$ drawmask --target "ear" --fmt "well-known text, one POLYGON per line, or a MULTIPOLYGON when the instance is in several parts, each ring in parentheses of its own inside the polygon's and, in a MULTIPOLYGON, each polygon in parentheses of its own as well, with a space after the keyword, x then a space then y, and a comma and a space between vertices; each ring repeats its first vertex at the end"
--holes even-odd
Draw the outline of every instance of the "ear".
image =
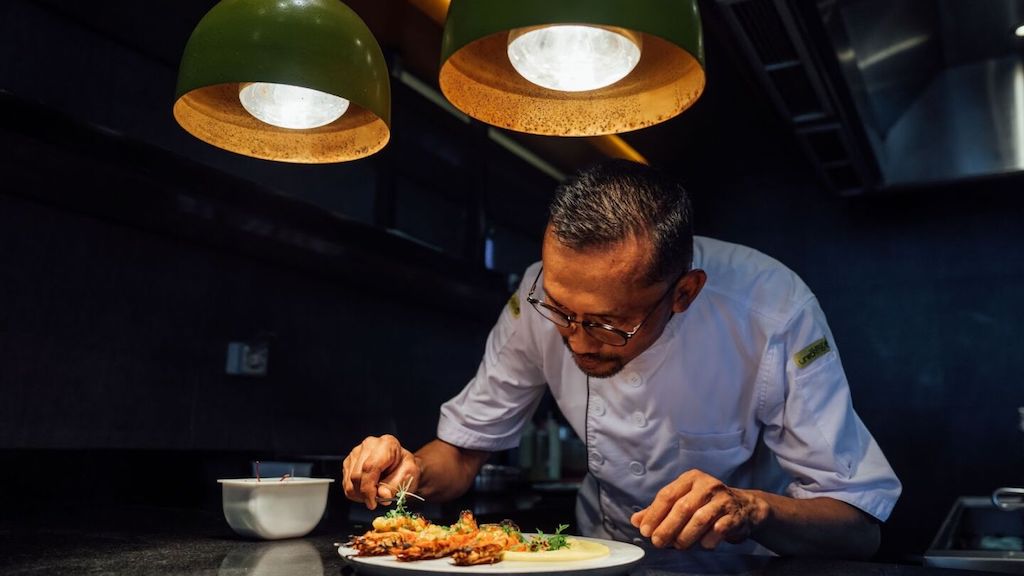
POLYGON ((705 284, 707 277, 706 273, 700 269, 693 269, 680 278, 676 286, 673 298, 673 313, 681 313, 688 309, 689 305, 695 300, 705 284))

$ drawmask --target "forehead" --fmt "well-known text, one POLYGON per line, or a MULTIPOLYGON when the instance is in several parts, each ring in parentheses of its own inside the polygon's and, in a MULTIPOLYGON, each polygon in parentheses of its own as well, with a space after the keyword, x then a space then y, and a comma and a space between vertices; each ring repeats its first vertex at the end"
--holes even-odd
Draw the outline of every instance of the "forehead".
POLYGON ((646 278, 650 260, 650 243, 645 239, 632 238, 614 245, 584 250, 574 250, 562 244, 549 233, 545 234, 542 252, 544 269, 543 288, 548 295, 564 306, 575 312, 584 313, 632 313, 637 304, 645 301, 649 293, 660 292, 663 287, 658 284, 651 285, 646 278))

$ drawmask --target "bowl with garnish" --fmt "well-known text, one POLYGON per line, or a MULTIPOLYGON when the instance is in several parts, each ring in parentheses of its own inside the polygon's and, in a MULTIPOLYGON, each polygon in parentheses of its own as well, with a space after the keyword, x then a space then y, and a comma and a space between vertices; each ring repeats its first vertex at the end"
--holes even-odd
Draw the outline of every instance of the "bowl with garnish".
POLYGON ((235 532, 245 537, 273 540, 305 536, 315 528, 321 519, 326 507, 329 485, 335 480, 323 478, 293 477, 286 475, 281 477, 229 479, 217 480, 222 486, 222 500, 225 519, 235 532))

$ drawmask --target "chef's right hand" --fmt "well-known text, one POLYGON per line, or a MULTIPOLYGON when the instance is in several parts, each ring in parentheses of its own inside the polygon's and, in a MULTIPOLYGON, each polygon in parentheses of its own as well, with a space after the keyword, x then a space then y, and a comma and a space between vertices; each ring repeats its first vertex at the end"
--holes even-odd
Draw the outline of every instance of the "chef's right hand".
POLYGON ((408 491, 415 491, 419 483, 420 471, 413 454, 408 450, 402 447, 397 438, 391 435, 385 435, 378 437, 368 437, 358 446, 353 449, 343 462, 343 487, 346 497, 357 502, 362 502, 371 510, 375 509, 379 500, 389 500, 393 498, 399 485, 405 482, 410 482, 408 491))

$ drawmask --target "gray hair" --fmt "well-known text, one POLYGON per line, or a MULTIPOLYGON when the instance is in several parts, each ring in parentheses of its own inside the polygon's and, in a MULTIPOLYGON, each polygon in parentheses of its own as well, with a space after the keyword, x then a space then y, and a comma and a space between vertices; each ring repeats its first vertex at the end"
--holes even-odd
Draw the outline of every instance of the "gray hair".
POLYGON ((656 282, 679 275, 688 270, 692 264, 693 242, 692 209, 688 194, 680 183, 657 170, 645 165, 624 160, 605 160, 582 170, 557 188, 549 209, 549 221, 554 237, 566 247, 576 250, 608 247, 634 236, 641 239, 648 238, 653 246, 646 280, 656 282))

